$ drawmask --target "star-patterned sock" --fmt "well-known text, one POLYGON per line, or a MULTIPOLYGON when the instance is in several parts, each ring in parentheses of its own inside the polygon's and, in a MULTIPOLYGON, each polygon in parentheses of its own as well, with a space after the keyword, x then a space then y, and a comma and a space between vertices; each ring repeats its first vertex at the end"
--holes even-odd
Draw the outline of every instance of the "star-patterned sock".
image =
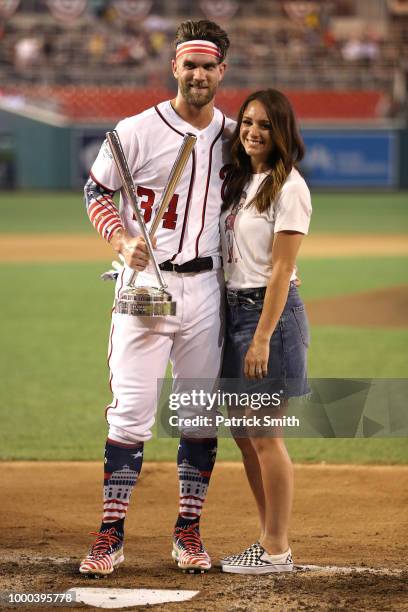
POLYGON ((179 513, 175 527, 186 527, 194 523, 198 523, 200 519, 202 509, 207 493, 209 482, 215 461, 217 449, 217 439, 190 439, 182 437, 179 444, 177 462, 178 466, 179 486, 179 513))
POLYGON ((123 537, 124 529, 124 522, 128 508, 132 491, 137 481, 141 470, 143 459, 143 442, 132 445, 127 445, 108 439, 105 448, 104 471, 104 504, 102 524, 100 531, 105 531, 115 526, 118 533, 123 537))

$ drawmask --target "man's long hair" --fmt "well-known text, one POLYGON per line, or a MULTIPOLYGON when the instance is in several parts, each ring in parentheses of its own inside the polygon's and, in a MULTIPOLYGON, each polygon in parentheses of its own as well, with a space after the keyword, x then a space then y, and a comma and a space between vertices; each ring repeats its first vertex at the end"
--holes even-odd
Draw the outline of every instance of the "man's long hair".
POLYGON ((175 45, 192 40, 207 40, 216 44, 219 48, 222 56, 219 61, 219 63, 224 62, 230 43, 227 33, 222 28, 212 21, 204 20, 198 21, 186 21, 181 23, 176 32, 175 45))
POLYGON ((271 138, 273 146, 267 161, 270 171, 260 186, 256 195, 249 205, 254 205, 260 213, 268 209, 274 202, 293 167, 303 158, 305 149, 290 102, 281 92, 273 89, 268 89, 255 92, 247 97, 240 109, 236 128, 231 141, 231 153, 232 163, 227 176, 224 193, 224 210, 230 206, 238 203, 245 188, 252 176, 251 162, 240 140, 240 130, 244 113, 250 102, 257 100, 263 104, 271 126, 271 138))

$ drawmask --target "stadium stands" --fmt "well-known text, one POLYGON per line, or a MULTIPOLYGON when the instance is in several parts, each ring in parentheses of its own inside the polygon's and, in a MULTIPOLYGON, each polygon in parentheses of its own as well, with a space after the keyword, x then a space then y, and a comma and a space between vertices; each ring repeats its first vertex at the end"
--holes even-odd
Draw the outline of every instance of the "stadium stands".
POLYGON ((74 19, 68 21, 53 14, 45 1, 21 3, 14 14, 0 20, 0 90, 5 94, 22 95, 76 119, 108 118, 138 111, 137 90, 144 89, 144 106, 166 90, 174 91, 174 83, 168 68, 175 26, 181 19, 211 17, 226 24, 225 11, 230 10, 227 26, 232 41, 225 90, 259 88, 268 85, 290 92, 300 115, 311 118, 354 118, 358 119, 397 116, 405 111, 407 84, 408 31, 406 18, 398 12, 404 1, 368 0, 334 0, 307 2, 267 0, 217 2, 155 1, 140 3, 93 0, 82 3, 86 8, 74 19), (145 14, 136 19, 129 19, 121 11, 124 5, 145 6, 145 14), (94 88, 108 87, 101 97, 94 88), (216 10, 225 12, 217 17, 216 10))

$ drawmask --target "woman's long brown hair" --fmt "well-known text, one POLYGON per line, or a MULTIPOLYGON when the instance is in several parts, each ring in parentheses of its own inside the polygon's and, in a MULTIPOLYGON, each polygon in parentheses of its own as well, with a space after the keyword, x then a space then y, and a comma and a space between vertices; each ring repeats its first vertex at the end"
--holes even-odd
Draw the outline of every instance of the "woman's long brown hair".
POLYGON ((270 171, 262 183, 255 197, 250 204, 255 206, 259 212, 263 212, 269 208, 279 193, 291 170, 303 158, 305 149, 291 104, 284 94, 274 89, 268 89, 255 92, 248 96, 240 108, 236 127, 231 142, 231 155, 232 163, 227 175, 224 191, 224 210, 230 206, 238 203, 245 187, 251 178, 252 170, 250 159, 240 141, 240 130, 244 113, 250 102, 257 100, 263 104, 271 126, 271 137, 273 146, 267 161, 270 171))

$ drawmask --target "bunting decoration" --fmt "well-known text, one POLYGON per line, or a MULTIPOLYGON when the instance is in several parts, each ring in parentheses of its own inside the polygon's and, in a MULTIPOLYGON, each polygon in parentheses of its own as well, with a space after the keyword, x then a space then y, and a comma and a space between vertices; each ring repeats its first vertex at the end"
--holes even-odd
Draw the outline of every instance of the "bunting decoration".
POLYGON ((79 19, 87 8, 87 0, 47 0, 47 5, 53 17, 59 21, 68 22, 72 23, 79 19))
POLYGON ((233 17, 236 13, 239 7, 238 2, 234 0, 202 0, 200 3, 201 10, 203 11, 207 18, 212 20, 221 19, 229 19, 233 17))
POLYGON ((9 18, 16 12, 19 6, 20 2, 20 0, 0 0, 0 17, 9 18))
POLYGON ((118 14, 122 19, 127 20, 137 20, 144 19, 149 13, 151 9, 152 5, 152 0, 114 0, 113 5, 118 14))

